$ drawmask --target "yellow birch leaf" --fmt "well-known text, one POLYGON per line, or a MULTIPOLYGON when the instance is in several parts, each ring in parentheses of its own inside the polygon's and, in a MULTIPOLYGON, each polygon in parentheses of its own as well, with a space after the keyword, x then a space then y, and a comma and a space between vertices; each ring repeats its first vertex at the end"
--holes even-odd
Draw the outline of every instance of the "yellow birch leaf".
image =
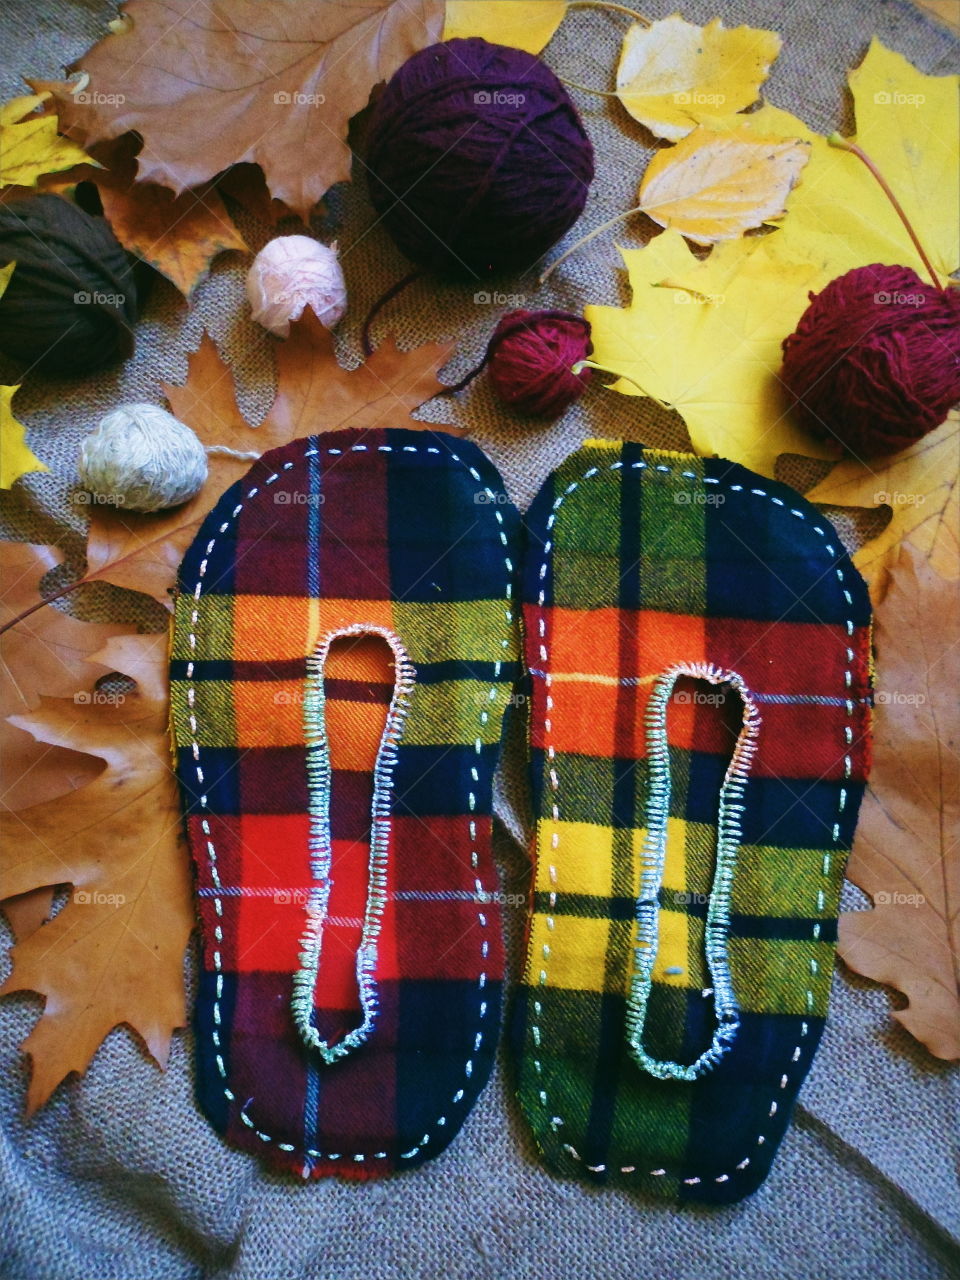
POLYGON ((886 571, 897 558, 901 541, 908 537, 918 553, 944 579, 960 578, 960 488, 958 484, 958 463, 960 459, 960 416, 954 411, 941 426, 905 450, 891 457, 864 462, 853 459, 842 460, 807 496, 813 502, 844 506, 872 506, 886 502, 894 513, 885 530, 857 551, 853 560, 868 581, 875 598, 882 597, 887 579, 886 571))
MULTIPOLYGON (((686 421, 695 450, 703 454, 719 454, 771 476, 776 456, 790 439, 808 454, 819 448, 786 416, 787 400, 778 378, 782 339, 795 325, 806 304, 812 266, 771 263, 761 239, 739 240, 718 246, 705 261, 699 262, 678 232, 671 229, 640 250, 622 250, 633 295, 630 307, 588 306, 584 313, 592 325, 593 361, 624 376, 613 387, 627 396, 646 394, 676 409, 686 421)), ((825 445, 821 456, 832 456, 825 445)))
POLYGON ((25 428, 15 417, 12 410, 12 398, 20 386, 0 385, 0 489, 8 489, 24 474, 37 471, 49 471, 48 467, 33 454, 25 441, 25 428))
POLYGON ((796 183, 809 155, 809 143, 795 139, 757 137, 749 128, 720 132, 699 126, 675 146, 659 151, 648 165, 639 189, 638 208, 662 226, 675 229, 698 244, 708 245, 740 237, 747 230, 783 216, 787 195, 796 183))
POLYGON ((481 37, 491 42, 506 45, 537 54, 547 45, 565 16, 567 0, 447 0, 445 22, 442 39, 481 37))
POLYGON ((58 122, 55 114, 31 115, 36 108, 52 96, 49 92, 17 97, 0 107, 0 186, 36 187, 39 177, 67 169, 81 163, 94 163, 81 147, 58 133, 58 122))
POLYGON ((741 26, 727 30, 718 17, 702 28, 685 21, 678 13, 648 26, 637 23, 626 32, 616 80, 618 96, 629 114, 657 136, 676 143, 705 119, 741 112, 755 101, 781 48, 781 37, 774 31, 741 26))

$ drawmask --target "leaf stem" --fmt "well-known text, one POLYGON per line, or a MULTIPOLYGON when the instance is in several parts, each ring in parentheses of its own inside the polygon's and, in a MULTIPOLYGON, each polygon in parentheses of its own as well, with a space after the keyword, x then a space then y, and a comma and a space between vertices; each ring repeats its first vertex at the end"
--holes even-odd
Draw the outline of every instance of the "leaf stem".
POLYGON ((569 0, 567 7, 568 11, 579 8, 590 8, 603 9, 621 13, 629 17, 634 21, 647 26, 652 25, 652 20, 622 4, 616 3, 611 0, 569 0))
POLYGON ((36 602, 21 613, 0 626, 0 636, 9 630, 15 627, 35 612, 72 592, 79 587, 95 580, 93 577, 85 578, 68 585, 50 596, 36 602))
POLYGON ((909 235, 936 288, 943 293, 944 289, 915 231, 899 201, 876 164, 860 146, 843 138, 837 131, 826 138, 829 145, 849 152, 857 156, 873 175, 895 210, 909 235))
POLYGON ((544 284, 557 267, 576 251, 621 221, 636 213, 643 212, 643 207, 639 206, 618 214, 595 228, 567 249, 539 276, 539 284, 544 284))
MULTIPOLYGON (((632 377, 607 366, 602 365, 588 359, 577 361, 569 370, 574 376, 578 376, 586 368, 607 373, 617 378, 628 382, 636 388, 645 398, 649 398, 666 410, 672 410, 674 406, 653 395, 632 377)), ((611 389, 609 386, 603 389, 611 389)))

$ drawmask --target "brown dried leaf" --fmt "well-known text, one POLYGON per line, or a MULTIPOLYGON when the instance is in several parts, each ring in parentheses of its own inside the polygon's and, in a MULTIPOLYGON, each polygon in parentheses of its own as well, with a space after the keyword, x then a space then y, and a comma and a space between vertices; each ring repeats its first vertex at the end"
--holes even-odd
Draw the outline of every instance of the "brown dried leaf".
POLYGON ((177 193, 200 186, 238 162, 260 163, 271 193, 305 218, 333 183, 350 178, 351 154, 345 140, 349 119, 366 105, 372 87, 392 74, 413 53, 441 39, 445 0, 352 0, 348 5, 308 0, 278 6, 238 0, 229 5, 196 7, 195 0, 168 0, 163 5, 134 0, 124 5, 125 28, 104 38, 79 61, 90 78, 84 103, 72 92, 56 90, 62 130, 70 136, 99 141, 135 130, 146 143, 139 161, 139 179, 160 183, 177 193))
MULTIPOLYGON (((303 435, 349 426, 370 428, 398 421, 442 388, 435 372, 449 356, 450 347, 434 343, 403 353, 391 342, 384 344, 358 370, 346 371, 337 363, 330 334, 310 311, 291 327, 291 337, 277 346, 278 388, 275 402, 259 429, 248 426, 237 405, 233 378, 208 335, 191 357, 185 386, 164 385, 173 415, 193 428, 206 446, 222 445, 241 452, 263 452, 303 435)), ((180 561, 204 517, 224 491, 249 468, 251 462, 212 455, 207 484, 196 498, 171 512, 145 515, 98 506, 92 513, 88 541, 88 576, 144 592, 167 604, 180 561)))
POLYGON ((16 719, 41 742, 89 751, 105 760, 107 768, 95 781, 64 798, 0 816, 0 838, 9 852, 0 876, 0 897, 64 882, 73 885, 73 897, 51 922, 13 948, 14 969, 0 994, 29 989, 46 997, 46 1009, 23 1045, 34 1064, 26 1107, 33 1113, 71 1071, 84 1072, 107 1032, 124 1023, 139 1033, 158 1064, 165 1064, 172 1030, 184 1023, 183 954, 194 921, 190 881, 167 732, 166 635, 125 636, 109 640, 95 660, 138 681, 138 691, 111 705, 45 698, 39 711, 16 719))
MULTIPOLYGON (((31 711, 40 705, 40 695, 65 698, 86 690, 109 670, 90 658, 109 638, 131 630, 120 624, 83 622, 52 607, 41 608, 0 636, 0 806, 14 810, 54 798, 88 782, 102 770, 102 764, 91 756, 42 744, 8 722, 6 717, 31 711)), ((61 563, 63 554, 53 546, 0 541, 0 628, 42 600, 38 585, 45 573, 61 563)))
POLYGON ((849 878, 873 898, 875 910, 843 914, 840 921, 839 954, 858 973, 896 988, 908 998, 908 1006, 893 1015, 938 1058, 960 1058, 960 731, 956 697, 960 682, 960 598, 956 589, 933 572, 920 552, 906 543, 890 575, 890 586, 876 616, 877 678, 874 763, 847 872, 849 878))

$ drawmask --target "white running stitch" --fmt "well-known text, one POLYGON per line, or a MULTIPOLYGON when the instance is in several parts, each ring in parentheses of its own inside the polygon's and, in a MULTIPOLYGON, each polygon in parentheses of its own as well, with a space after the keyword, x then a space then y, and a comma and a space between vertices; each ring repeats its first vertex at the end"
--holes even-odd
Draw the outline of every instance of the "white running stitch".
MULTIPOLYGON (((552 530, 560 508, 566 499, 579 488, 581 482, 598 471, 594 468, 570 483, 554 501, 546 527, 552 530)), ((548 772, 552 794, 551 812, 554 823, 559 823, 559 784, 556 770, 552 767, 548 772)), ((849 749, 854 737, 849 722, 845 727, 844 777, 849 778, 852 773, 852 762, 849 749)), ((538 1097, 544 1109, 548 1110, 548 1096, 544 1087, 542 1062, 535 1056, 532 1061, 539 1080, 538 1097)), ((537 981, 540 987, 546 986, 550 946, 543 943, 537 981)), ((550 907, 555 908, 558 877, 555 861, 548 865, 551 886, 550 907)), ((630 464, 635 469, 649 470, 651 475, 671 473, 673 468, 660 464, 651 469, 643 460, 630 464)), ((765 492, 754 491, 805 522, 806 514, 794 508, 786 508, 784 503, 765 492)), ((733 492, 743 492, 743 486, 725 482, 713 477, 702 477, 703 483, 724 484, 733 492)), ((851 594, 843 585, 845 579, 841 568, 836 565, 836 572, 846 604, 852 606, 851 594)), ((545 670, 546 707, 549 712, 553 705, 550 674, 545 670)), ((585 1159, 570 1143, 563 1143, 563 1149, 580 1163, 585 1159)), ((541 1045, 541 1033, 538 1021, 532 1021, 531 1030, 536 1047, 541 1045)), ((846 653, 848 667, 845 673, 845 682, 849 687, 851 675, 849 667, 855 655, 848 646, 846 653)), ((547 573, 549 552, 545 552, 538 579, 542 584, 547 573)), ((549 1121, 554 1132, 565 1123, 560 1115, 553 1115, 549 1121)), ((805 995, 807 1010, 813 1009, 813 992, 808 985, 805 995)), ((822 871, 825 878, 830 872, 830 854, 825 854, 822 871)), ((542 1003, 535 999, 533 1005, 535 1020, 542 1016, 542 1003)), ((749 1154, 735 1166, 737 1171, 745 1170, 750 1164, 749 1154)), ((823 539, 828 535, 821 525, 807 523, 823 539)), ((541 585, 538 595, 538 608, 545 608, 545 591, 541 585)), ((801 1042, 809 1033, 809 1024, 803 1019, 800 1030, 801 1042)), ((796 1044, 791 1061, 797 1062, 802 1054, 802 1044, 796 1044)), ((698 1185, 703 1179, 696 1176, 682 1179, 686 1185, 698 1185)), ((846 790, 841 788, 838 809, 842 813, 846 800, 846 790)), ((847 637, 854 635, 853 618, 846 618, 847 637)), ((651 1177, 664 1176, 667 1170, 660 1168, 647 1171, 651 1177)), ((554 831, 551 842, 553 851, 559 847, 559 831, 554 831)), ((777 1114, 778 1102, 773 1098, 768 1114, 771 1118, 777 1114)), ((635 1166, 621 1166, 619 1172, 623 1174, 638 1172, 635 1166)), ((854 703, 849 700, 845 704, 847 717, 853 717, 854 703)), ((817 897, 818 910, 823 911, 823 891, 819 889, 817 897)), ((718 1183, 728 1182, 730 1175, 725 1173, 713 1179, 718 1183)), ((781 1090, 787 1087, 789 1079, 785 1073, 778 1084, 781 1090)), ((622 469, 623 461, 609 463, 608 470, 622 469)), ((756 1145, 763 1146, 767 1136, 761 1132, 756 1139, 756 1145)), ((549 914, 546 919, 547 929, 552 931, 555 921, 549 914)), ((588 1166, 591 1171, 603 1172, 607 1166, 588 1166)), ((547 654, 542 643, 539 649, 546 666, 547 654)), ((814 939, 819 938, 820 926, 816 923, 813 930, 814 939)), ((839 841, 839 826, 834 826, 834 840, 839 841)), ((551 721, 547 717, 544 728, 550 733, 551 721)))
MULTIPOLYGON (((216 945, 212 954, 217 975, 213 1012, 215 1027, 221 1024, 220 1003, 223 993, 222 952, 216 945)), ((199 614, 195 608, 191 614, 191 628, 187 635, 192 657, 187 667, 188 699, 196 697, 192 681, 197 645, 196 627, 199 614)), ((220 885, 216 854, 208 819, 204 817, 200 824, 206 840, 211 876, 215 886, 220 885)), ((218 1071, 223 1082, 223 1093, 229 1103, 237 1098, 228 1085, 225 1064, 219 1049, 219 1034, 215 1029, 212 1034, 218 1071)), ((310 1158, 336 1160, 348 1157, 359 1163, 368 1158, 364 1153, 325 1153, 312 1148, 305 1148, 304 1154, 310 1158)), ((255 1099, 249 1098, 239 1110, 240 1119, 265 1143, 277 1140, 257 1128, 246 1112, 255 1099)), ((488 485, 483 487, 501 530, 501 540, 506 545, 502 516, 494 494, 488 485)), ((431 1138, 428 1131, 413 1148, 400 1154, 400 1159, 412 1159, 431 1138)), ((235 520, 242 510, 245 502, 261 491, 254 485, 233 509, 230 518, 235 520)), ((461 459, 454 451, 448 450, 449 456, 468 471, 477 482, 483 483, 480 473, 461 459)), ((205 559, 199 568, 193 599, 199 600, 207 563, 205 559)), ((510 560, 505 554, 504 561, 507 572, 505 598, 509 601, 512 595, 510 560)), ((484 1034, 482 1024, 473 1044, 474 1054, 479 1050, 484 1034)), ((485 962, 489 953, 489 941, 483 936, 480 953, 485 962)), ((469 818, 471 842, 475 847, 477 836, 476 822, 469 818)), ((214 896, 216 916, 223 917, 223 905, 219 896, 214 896)), ((475 871, 480 863, 476 847, 471 849, 471 864, 475 871)), ((464 1075, 469 1079, 473 1072, 473 1057, 465 1062, 464 1075)), ((464 1099, 465 1091, 461 1087, 453 1095, 452 1101, 455 1105, 464 1099)), ((479 991, 486 989, 485 963, 478 980, 479 991)), ((507 627, 513 627, 513 613, 509 603, 505 613, 507 627)), ((302 459, 318 456, 323 450, 311 449, 303 451, 302 459)), ((209 811, 208 796, 202 791, 200 797, 201 809, 209 811)), ((479 878, 475 875, 475 888, 477 895, 486 893, 479 878)), ((482 911, 477 913, 483 935, 486 927, 486 916, 482 911)), ((485 1018, 488 1006, 486 1000, 480 1000, 480 1019, 485 1018)), ((203 787, 204 775, 198 762, 195 767, 199 784, 203 787)), ((194 736, 192 743, 194 759, 199 760, 199 745, 194 736)), ((472 814, 476 806, 475 792, 470 790, 469 805, 472 814)), ((387 1160, 388 1152, 375 1152, 370 1159, 387 1160)), ((501 648, 509 650, 510 638, 508 633, 501 641, 501 648)), ((326 448, 327 455, 340 455, 343 451, 336 448, 326 448)), ((292 1145, 278 1142, 278 1147, 285 1151, 295 1150, 292 1145)), ((420 446, 403 446, 405 452, 420 452, 420 446)), ((207 556, 211 553, 216 542, 216 536, 208 543, 207 556)), ((495 677, 499 678, 502 665, 499 660, 495 664, 495 677)), ((437 1128, 446 1123, 446 1115, 441 1115, 437 1122, 437 1128)), ((220 533, 225 532, 230 525, 228 520, 220 526, 220 533)), ((481 722, 485 724, 489 716, 485 710, 481 712, 481 722)), ((278 473, 274 473, 264 483, 268 484, 277 479, 278 473)), ((496 684, 490 690, 491 700, 496 698, 496 684)), ((427 452, 438 453, 437 447, 427 447, 427 452)), ((302 1176, 309 1177, 309 1171, 305 1166, 302 1176)), ((282 469, 289 470, 292 464, 286 463, 282 469)), ((387 452, 394 446, 381 446, 387 452)))

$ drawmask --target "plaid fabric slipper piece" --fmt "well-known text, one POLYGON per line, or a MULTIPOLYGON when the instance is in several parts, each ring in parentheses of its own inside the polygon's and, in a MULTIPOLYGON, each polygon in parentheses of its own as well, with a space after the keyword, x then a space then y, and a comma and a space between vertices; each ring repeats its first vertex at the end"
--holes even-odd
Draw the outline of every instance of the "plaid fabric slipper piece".
POLYGON ((868 593, 828 521, 791 489, 729 463, 594 439, 566 461, 547 482, 528 513, 523 618, 527 662, 532 675, 531 752, 537 822, 536 870, 526 965, 513 1023, 520 1101, 545 1158, 557 1170, 684 1201, 733 1202, 751 1193, 765 1178, 823 1029, 834 961, 838 897, 869 762, 870 620, 868 593))
POLYGON ((392 430, 339 432, 300 440, 264 455, 208 516, 182 565, 171 660, 172 724, 202 931, 202 971, 196 1017, 199 1104, 226 1140, 304 1178, 332 1174, 366 1178, 413 1166, 441 1152, 458 1131, 489 1074, 497 1042, 503 967, 497 873, 491 857, 491 794, 502 716, 519 671, 519 630, 514 618, 512 553, 520 522, 493 467, 474 445, 437 432, 392 430))

